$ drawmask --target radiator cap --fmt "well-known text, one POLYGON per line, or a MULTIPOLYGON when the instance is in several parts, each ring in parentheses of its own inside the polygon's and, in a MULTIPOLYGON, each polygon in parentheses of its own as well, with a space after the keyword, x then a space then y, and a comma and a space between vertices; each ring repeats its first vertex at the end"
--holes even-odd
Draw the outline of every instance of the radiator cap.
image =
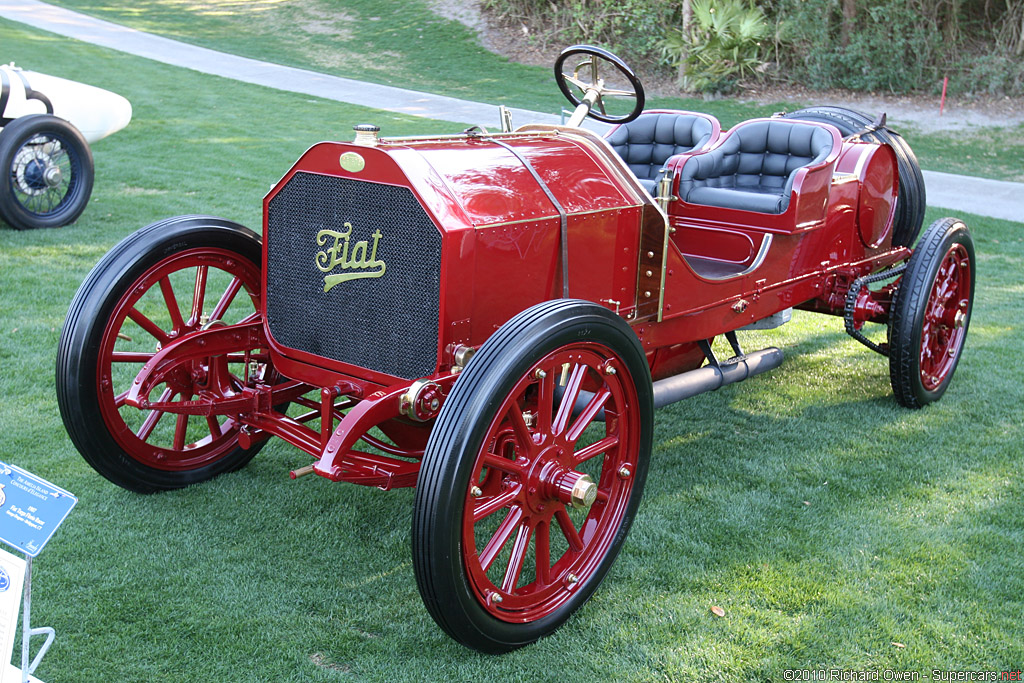
POLYGON ((353 144, 372 147, 377 145, 378 139, 377 134, 380 130, 380 127, 373 124, 358 124, 352 127, 356 134, 353 144))

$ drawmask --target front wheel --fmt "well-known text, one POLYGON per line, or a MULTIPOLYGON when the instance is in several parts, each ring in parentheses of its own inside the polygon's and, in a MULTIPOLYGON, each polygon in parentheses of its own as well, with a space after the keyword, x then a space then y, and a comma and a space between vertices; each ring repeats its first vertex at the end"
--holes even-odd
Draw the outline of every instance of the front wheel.
POLYGON ((490 653, 506 652, 550 634, 591 597, 613 562, 636 514, 645 480, 652 440, 653 406, 649 368, 637 337, 620 317, 594 304, 570 299, 540 303, 509 321, 483 345, 454 386, 431 433, 418 480, 412 534, 415 572, 420 593, 432 617, 451 637, 471 648, 490 653))
POLYGON ((919 408, 940 398, 949 385, 962 353, 971 315, 975 282, 975 251, 972 238, 965 224, 954 217, 935 221, 925 232, 912 255, 896 294, 889 323, 889 350, 891 382, 897 402, 907 407, 919 408))
POLYGON ((93 159, 86 140, 74 126, 56 116, 40 114, 17 118, 0 131, 0 190, 0 218, 18 230, 64 226, 74 222, 85 209, 92 191, 94 172, 93 159))
POLYGON ((246 378, 271 373, 266 356, 241 347, 231 354, 200 359, 168 375, 154 391, 161 409, 137 409, 126 402, 135 377, 161 347, 203 330, 254 320, 260 309, 260 239, 255 233, 231 221, 205 216, 183 216, 152 224, 123 239, 93 268, 73 299, 62 332, 57 360, 56 381, 58 404, 65 427, 79 452, 103 476, 126 489, 143 492, 180 488, 244 466, 253 457, 260 444, 244 450, 238 443, 240 425, 236 416, 216 410, 217 398, 240 391, 246 378), (210 415, 191 415, 175 410, 175 403, 202 399, 213 405, 210 415))

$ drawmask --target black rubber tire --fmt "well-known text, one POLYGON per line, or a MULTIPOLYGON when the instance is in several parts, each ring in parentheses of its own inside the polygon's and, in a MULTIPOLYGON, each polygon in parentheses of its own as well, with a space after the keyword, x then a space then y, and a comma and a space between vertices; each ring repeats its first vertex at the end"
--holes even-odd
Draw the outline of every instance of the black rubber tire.
MULTIPOLYGON (((892 242, 894 246, 912 246, 920 233, 926 207, 926 187, 919 163, 911 148, 902 136, 886 127, 862 135, 860 139, 889 145, 895 153, 897 161, 899 184, 895 211, 892 242)), ((854 110, 836 106, 816 106, 784 114, 783 118, 806 120, 834 125, 844 137, 859 133, 874 122, 875 118, 854 110)))
POLYGON ((210 216, 179 216, 151 224, 126 237, 106 254, 85 279, 71 303, 61 335, 56 364, 56 384, 58 404, 64 425, 74 445, 94 469, 115 484, 131 491, 145 493, 182 488, 243 467, 262 446, 261 441, 248 450, 237 446, 215 462, 190 470, 170 471, 153 468, 132 457, 114 439, 101 411, 97 380, 101 340, 113 310, 121 299, 147 270, 168 256, 199 247, 212 247, 227 250, 248 261, 259 271, 261 262, 261 239, 256 233, 234 222, 210 216))
MULTIPOLYGON (((0 218, 17 230, 60 227, 73 223, 83 212, 90 198, 94 177, 94 165, 90 148, 81 133, 67 121, 51 115, 39 114, 17 118, 0 131, 0 171, 3 175, 0 185, 0 218), (71 176, 56 205, 43 210, 36 210, 23 204, 15 188, 21 186, 15 165, 20 151, 28 142, 41 137, 60 142, 61 152, 66 158, 63 172, 71 176)), ((46 193, 51 192, 40 187, 46 193)))
POLYGON ((905 407, 916 409, 938 400, 948 388, 962 353, 973 307, 976 273, 975 247, 969 231, 963 222, 955 218, 944 218, 934 222, 924 233, 912 256, 902 277, 891 310, 888 333, 891 384, 897 401, 905 407), (944 258, 957 245, 962 245, 969 267, 969 293, 966 314, 962 324, 962 335, 952 350, 955 354, 937 386, 927 387, 922 379, 921 366, 923 328, 931 293, 944 258))
POLYGON ((541 303, 519 314, 502 326, 479 350, 453 387, 431 432, 418 479, 412 524, 412 549, 415 573, 422 600, 436 623, 457 642, 486 653, 501 653, 527 645, 553 632, 590 598, 611 566, 629 530, 641 498, 651 450, 653 423, 653 400, 649 368, 639 340, 622 318, 591 302, 563 299, 541 303), (636 386, 639 415, 639 446, 634 482, 621 523, 604 558, 575 595, 552 613, 528 623, 507 623, 487 613, 473 595, 460 554, 463 507, 472 467, 486 432, 503 400, 529 368, 551 351, 581 341, 599 341, 622 358, 636 386))
POLYGON ((577 55, 589 55, 598 57, 608 62, 625 77, 633 89, 636 96, 636 103, 632 111, 624 116, 603 115, 592 110, 587 116, 599 121, 612 124, 621 124, 634 120, 642 113, 645 103, 645 93, 641 82, 631 68, 621 59, 612 53, 596 46, 582 44, 570 46, 562 50, 554 65, 555 78, 560 90, 574 107, 578 106, 581 102, 581 98, 574 93, 565 78, 562 69, 564 63, 571 57, 577 55))

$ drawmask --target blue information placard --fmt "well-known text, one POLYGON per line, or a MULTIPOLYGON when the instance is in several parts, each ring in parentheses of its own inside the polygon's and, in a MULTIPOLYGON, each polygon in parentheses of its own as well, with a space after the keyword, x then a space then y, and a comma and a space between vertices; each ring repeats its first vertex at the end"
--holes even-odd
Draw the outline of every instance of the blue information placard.
POLYGON ((38 554, 78 501, 75 496, 45 480, 18 467, 0 462, 0 541, 34 558, 38 554))

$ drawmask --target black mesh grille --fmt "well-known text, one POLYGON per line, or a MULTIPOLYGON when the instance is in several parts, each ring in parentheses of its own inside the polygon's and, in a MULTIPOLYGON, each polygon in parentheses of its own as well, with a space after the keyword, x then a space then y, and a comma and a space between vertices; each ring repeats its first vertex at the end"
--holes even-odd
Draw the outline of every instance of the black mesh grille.
POLYGON ((300 172, 270 201, 268 209, 267 318, 272 337, 283 346, 412 380, 433 373, 436 365, 440 278, 441 235, 408 188, 300 172), (317 264, 329 267, 332 260, 328 250, 338 244, 338 258, 345 256, 344 240, 320 231, 348 232, 351 225, 346 257, 370 262, 377 230, 376 260, 385 262, 381 277, 348 279, 325 290, 325 276, 378 271, 380 267, 344 268, 339 264, 325 274, 317 264))

